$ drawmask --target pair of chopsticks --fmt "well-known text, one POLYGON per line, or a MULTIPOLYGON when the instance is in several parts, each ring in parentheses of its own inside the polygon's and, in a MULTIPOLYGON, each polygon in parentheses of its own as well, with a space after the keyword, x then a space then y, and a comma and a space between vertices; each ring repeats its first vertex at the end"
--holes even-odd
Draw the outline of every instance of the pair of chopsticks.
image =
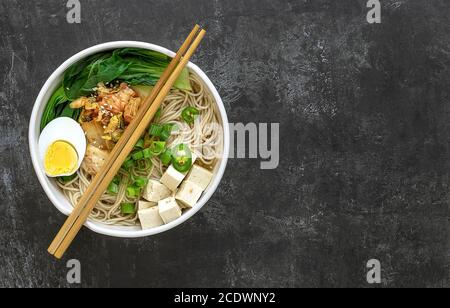
POLYGON ((81 228, 87 220, 94 207, 109 185, 134 147, 145 131, 157 112, 166 97, 201 42, 206 32, 197 25, 196 25, 166 69, 150 95, 144 102, 135 118, 126 129, 123 135, 113 149, 100 172, 96 175, 78 203, 58 233, 48 249, 49 253, 59 259, 63 256, 81 228))

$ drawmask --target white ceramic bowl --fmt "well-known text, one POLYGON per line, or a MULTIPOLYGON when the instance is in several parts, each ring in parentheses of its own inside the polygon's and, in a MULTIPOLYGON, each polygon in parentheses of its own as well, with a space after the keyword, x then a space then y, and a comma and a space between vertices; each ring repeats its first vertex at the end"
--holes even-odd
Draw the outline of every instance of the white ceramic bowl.
MULTIPOLYGON (((36 100, 31 116, 29 130, 29 143, 31 156, 33 165, 38 178, 44 190, 51 201, 59 211, 66 215, 70 214, 73 208, 53 179, 48 178, 45 173, 43 166, 39 158, 39 152, 38 143, 40 132, 40 123, 43 112, 48 101, 51 95, 56 89, 66 69, 73 64, 91 55, 104 51, 128 47, 142 48, 157 51, 172 57, 176 54, 175 53, 162 47, 152 44, 142 42, 130 41, 118 41, 97 45, 79 52, 61 65, 48 79, 41 90, 36 100)), ((192 63, 188 63, 188 69, 199 77, 207 87, 214 98, 221 123, 223 127, 223 153, 221 158, 214 171, 214 177, 212 182, 199 201, 193 208, 186 212, 178 219, 166 225, 152 229, 142 230, 139 226, 133 227, 111 226, 91 221, 86 222, 85 226, 95 232, 106 235, 125 238, 134 238, 148 236, 158 234, 174 228, 187 220, 200 210, 211 197, 217 188, 221 180, 227 164, 230 143, 228 119, 223 103, 217 91, 211 81, 201 69, 192 63)))

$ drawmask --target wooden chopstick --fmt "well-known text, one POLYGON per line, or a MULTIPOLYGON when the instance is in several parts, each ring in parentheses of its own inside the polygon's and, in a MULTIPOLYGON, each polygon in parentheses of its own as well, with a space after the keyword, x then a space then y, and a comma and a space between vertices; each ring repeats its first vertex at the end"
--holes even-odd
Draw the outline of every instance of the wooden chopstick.
POLYGON ((48 249, 49 253, 58 258, 61 258, 90 214, 95 205, 119 170, 123 162, 127 157, 151 121, 175 82, 187 64, 203 38, 205 34, 204 29, 199 32, 200 26, 196 25, 171 62, 158 82, 155 86, 151 94, 146 100, 136 116, 112 151, 105 165, 90 185, 80 200, 78 204, 61 229, 48 249))

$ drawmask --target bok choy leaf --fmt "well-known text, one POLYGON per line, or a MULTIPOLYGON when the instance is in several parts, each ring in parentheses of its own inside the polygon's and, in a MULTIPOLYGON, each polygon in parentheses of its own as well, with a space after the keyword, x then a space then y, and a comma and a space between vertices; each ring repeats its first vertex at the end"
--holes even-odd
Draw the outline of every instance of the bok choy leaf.
MULTIPOLYGON (((125 48, 95 55, 73 65, 66 71, 63 81, 63 86, 68 99, 74 100, 82 96, 86 96, 92 93, 99 82, 109 83, 113 81, 125 82, 132 86, 135 85, 146 85, 150 86, 155 85, 172 59, 171 58, 158 52, 134 48, 125 48)), ((186 90, 191 90, 188 72, 186 68, 173 86, 176 88, 186 90)))
POLYGON ((41 131, 43 130, 46 125, 56 118, 61 117, 69 117, 75 119, 73 120, 78 120, 79 114, 80 114, 80 110, 70 108, 70 102, 66 96, 64 90, 61 85, 53 94, 50 99, 45 109, 41 119, 41 123, 40 127, 41 131))

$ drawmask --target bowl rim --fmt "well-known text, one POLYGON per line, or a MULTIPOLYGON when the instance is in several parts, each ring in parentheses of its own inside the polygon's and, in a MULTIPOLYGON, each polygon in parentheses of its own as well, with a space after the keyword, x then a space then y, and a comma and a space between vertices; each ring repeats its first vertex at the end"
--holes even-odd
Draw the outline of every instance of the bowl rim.
MULTIPOLYGON (((39 163, 38 146, 39 133, 36 138, 36 131, 39 131, 40 121, 38 117, 39 110, 42 104, 45 104, 44 98, 58 79, 62 77, 63 73, 67 70, 69 66, 89 56, 103 51, 129 47, 147 49, 163 53, 174 58, 175 52, 161 46, 145 42, 137 41, 113 41, 96 45, 83 50, 77 53, 61 64, 49 77, 41 89, 35 101, 30 119, 29 130, 29 147, 33 166, 38 179, 46 194, 52 203, 59 211, 65 215, 69 215, 71 210, 62 205, 55 193, 39 163)), ((185 213, 178 219, 168 224, 155 228, 142 230, 122 229, 92 221, 88 221, 84 224, 87 228, 97 233, 109 236, 123 238, 136 238, 149 236, 159 234, 165 232, 174 228, 185 222, 193 216, 207 203, 214 193, 221 181, 227 165, 229 154, 230 142, 228 117, 222 100, 217 90, 211 81, 203 71, 196 65, 189 61, 187 68, 199 76, 214 97, 223 126, 223 153, 217 173, 212 182, 199 201, 194 207, 185 213)))

